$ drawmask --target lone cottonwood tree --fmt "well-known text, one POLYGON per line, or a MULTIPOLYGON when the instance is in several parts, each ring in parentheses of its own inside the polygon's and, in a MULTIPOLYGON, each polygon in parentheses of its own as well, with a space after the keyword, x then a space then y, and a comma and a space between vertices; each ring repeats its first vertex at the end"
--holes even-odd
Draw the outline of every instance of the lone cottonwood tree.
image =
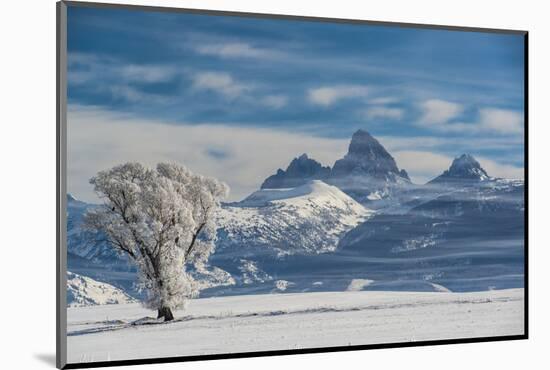
POLYGON ((186 264, 205 262, 213 250, 216 233, 213 215, 219 205, 220 199, 226 196, 229 189, 227 185, 215 179, 194 174, 184 167, 175 164, 161 163, 153 170, 138 163, 126 163, 98 173, 90 181, 95 191, 104 201, 103 205, 87 213, 86 220, 88 227, 103 233, 112 247, 129 258, 137 266, 140 277, 140 286, 146 290, 146 299, 144 303, 147 307, 158 310, 158 317, 168 321, 173 319, 172 309, 182 308, 188 298, 197 294, 197 284, 185 270, 186 264))

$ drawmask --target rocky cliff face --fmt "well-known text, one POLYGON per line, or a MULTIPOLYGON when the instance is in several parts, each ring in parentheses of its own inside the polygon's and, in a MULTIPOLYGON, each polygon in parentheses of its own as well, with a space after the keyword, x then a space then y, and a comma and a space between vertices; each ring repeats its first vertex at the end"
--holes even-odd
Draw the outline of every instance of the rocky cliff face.
POLYGON ((366 131, 358 130, 353 135, 349 147, 348 152, 343 158, 336 161, 327 182, 339 188, 354 199, 362 203, 378 202, 391 197, 396 187, 406 186, 410 184, 410 180, 406 171, 399 169, 394 159, 380 143, 366 131))
POLYGON ((379 142, 366 131, 362 130, 358 130, 353 135, 349 147, 348 152, 343 158, 336 161, 331 172, 331 178, 337 178, 349 176, 367 176, 381 180, 388 181, 395 181, 395 177, 401 177, 402 173, 400 172, 394 159, 379 142))
POLYGON ((336 161, 333 168, 323 166, 318 162, 304 154, 292 160, 286 170, 279 169, 277 173, 267 178, 262 184, 261 189, 271 189, 290 188, 300 186, 312 180, 321 180, 338 187, 357 201, 362 202, 384 199, 388 196, 395 185, 409 184, 410 180, 406 171, 398 168, 394 159, 378 141, 365 130, 358 130, 353 134, 346 156, 336 161))
POLYGON ((303 185, 312 180, 321 180, 327 178, 330 173, 330 167, 325 167, 315 160, 308 157, 308 155, 304 153, 299 157, 293 159, 286 170, 278 169, 276 173, 265 180, 261 185, 261 189, 270 189, 291 188, 303 185))
POLYGON ((461 156, 454 159, 449 169, 445 171, 439 176, 428 182, 432 184, 450 183, 464 181, 472 181, 477 182, 491 179, 490 177, 475 158, 468 154, 462 154, 461 156))

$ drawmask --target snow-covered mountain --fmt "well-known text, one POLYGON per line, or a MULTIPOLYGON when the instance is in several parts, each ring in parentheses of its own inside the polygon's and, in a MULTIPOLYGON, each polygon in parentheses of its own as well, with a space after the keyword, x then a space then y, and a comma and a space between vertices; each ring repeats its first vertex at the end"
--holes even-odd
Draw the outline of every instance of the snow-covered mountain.
POLYGON ((67 305, 71 307, 112 304, 129 303, 137 302, 136 300, 120 289, 106 283, 97 281, 88 277, 73 273, 69 271, 67 273, 67 305))
MULTIPOLYGON (((285 281, 285 292, 332 290, 345 290, 355 282, 370 282, 360 287, 369 290, 462 291, 498 288, 521 287, 523 278, 524 194, 523 181, 491 178, 471 155, 458 157, 445 174, 455 179, 425 186, 410 184, 406 178, 397 176, 392 162, 377 174, 370 176, 367 172, 360 175, 370 183, 381 173, 391 174, 379 181, 391 191, 385 194, 370 192, 361 206, 376 205, 377 212, 367 207, 369 214, 362 222, 337 236, 338 245, 327 248, 314 248, 321 240, 331 234, 319 227, 315 232, 296 222, 282 224, 293 232, 282 234, 284 244, 280 244, 279 234, 274 234, 274 225, 282 226, 277 217, 283 217, 285 207, 309 192, 304 186, 292 189, 260 190, 236 205, 235 210, 228 206, 223 211, 236 213, 223 222, 234 227, 227 239, 220 241, 220 248, 213 257, 217 264, 236 276, 237 284, 230 289, 219 290, 214 294, 245 294, 273 291, 277 281, 285 281), (267 251, 272 251, 274 246, 281 245, 284 252, 276 248, 281 259, 265 257, 267 251), (382 195, 374 201, 373 193, 382 195), (241 212, 248 212, 247 216, 241 218, 241 212), (279 200, 284 206, 275 207, 279 200)), ((310 203, 301 201, 296 209, 300 209, 303 216, 309 215, 305 210, 310 203)), ((313 183, 326 186, 319 180, 313 183)))
POLYGON ((343 158, 336 161, 331 171, 328 183, 334 185, 359 202, 365 204, 376 207, 385 206, 384 200, 391 197, 393 193, 406 189, 411 183, 407 172, 398 168, 394 159, 380 143, 366 131, 358 130, 353 134, 347 153, 343 158), (377 206, 376 203, 383 203, 377 206))
POLYGON ((325 167, 315 160, 308 157, 306 153, 305 153, 300 156, 293 159, 288 166, 286 170, 278 169, 276 174, 270 176, 261 184, 261 189, 272 189, 291 188, 303 185, 312 180, 322 180, 327 178, 330 174, 330 167, 325 167))
POLYGON ((224 206, 218 214, 217 224, 219 225, 217 251, 234 250, 236 254, 244 258, 250 255, 265 254, 273 254, 277 256, 300 254, 315 254, 334 251, 341 235, 372 215, 373 211, 366 208, 338 189, 319 180, 312 180, 305 184, 291 189, 262 189, 252 194, 242 201, 224 206))
MULTIPOLYGON (((189 272, 201 283, 201 289, 225 289, 232 292, 234 286, 253 286, 257 284, 269 284, 269 290, 281 288, 273 280, 273 273, 277 266, 282 266, 281 258, 296 255, 317 255, 335 250, 342 235, 373 215, 373 211, 366 208, 338 189, 319 180, 312 180, 301 186, 288 189, 263 189, 253 193, 241 202, 223 205, 217 214, 218 236, 216 250, 208 265, 191 267, 189 272)), ((114 283, 135 294, 132 285, 136 278, 135 270, 106 244, 89 242, 100 238, 96 235, 88 235, 81 225, 83 213, 92 206, 82 202, 70 203, 71 222, 69 232, 71 245, 68 263, 70 268, 87 275, 114 283)))
POLYGON ((371 270, 367 277, 380 281, 422 281, 439 284, 454 291, 483 290, 493 288, 521 287, 523 283, 524 243, 524 185, 522 180, 492 179, 461 187, 455 181, 452 189, 420 204, 401 214, 380 213, 352 230, 343 237, 338 248, 338 254, 348 259, 352 256, 359 259, 385 259, 384 265, 370 263, 361 267, 371 270))
POLYGON ((523 232, 523 215, 524 209, 523 182, 519 180, 504 180, 500 179, 482 186, 465 188, 445 193, 414 207, 404 214, 379 214, 351 231, 342 239, 340 247, 362 249, 367 255, 386 256, 407 253, 426 248, 435 248, 451 239, 472 239, 477 235, 492 238, 496 240, 505 239, 514 235, 520 236, 523 232))
POLYGON ((218 267, 204 264, 197 264, 199 265, 192 266, 189 271, 193 277, 197 282, 199 286, 199 290, 209 289, 215 287, 222 287, 235 285, 236 283, 235 279, 226 271, 218 267))
POLYGON ((83 259, 89 261, 104 265, 109 265, 116 266, 120 268, 124 266, 128 269, 128 265, 125 257, 117 254, 103 239, 102 235, 87 230, 83 225, 84 215, 88 210, 93 209, 96 205, 86 203, 76 199, 71 194, 67 194, 67 248, 69 254, 83 259))
POLYGON ((374 207, 378 208, 386 206, 386 199, 391 197, 394 192, 406 189, 412 185, 407 172, 403 169, 399 170, 394 159, 380 143, 365 130, 358 130, 352 136, 347 153, 343 158, 336 160, 332 168, 323 166, 318 162, 304 154, 292 160, 286 170, 278 169, 276 174, 270 176, 263 183, 260 189, 274 189, 294 187, 302 185, 311 180, 321 180, 338 188, 360 203, 367 204, 369 208, 374 207))
POLYGON ((459 182, 472 181, 476 182, 490 180, 491 178, 474 157, 468 154, 462 154, 462 155, 454 159, 449 169, 445 171, 440 175, 429 182, 429 184, 442 184, 459 182))
MULTIPOLYGON (((239 202, 223 204, 216 216, 217 232, 216 250, 206 265, 190 267, 189 272, 202 284, 202 296, 286 292, 345 290, 349 288, 366 290, 444 290, 461 291, 521 287, 523 283, 524 209, 524 181, 492 178, 471 155, 465 154, 455 159, 448 169, 426 185, 412 184, 406 172, 398 167, 394 159, 378 141, 365 131, 359 130, 353 135, 347 154, 330 169, 304 154, 293 159, 286 170, 279 170, 263 182, 260 189, 239 202)), ((102 240, 102 236, 88 232, 82 225, 83 214, 93 206, 68 196, 68 264, 71 271, 120 287, 136 296, 133 285, 136 280, 136 270, 102 240)))
POLYGON ((336 161, 331 172, 331 178, 340 178, 350 176, 366 176, 384 181, 395 182, 405 180, 410 181, 407 172, 399 170, 394 159, 378 141, 365 130, 358 130, 353 134, 347 153, 343 158, 336 161))

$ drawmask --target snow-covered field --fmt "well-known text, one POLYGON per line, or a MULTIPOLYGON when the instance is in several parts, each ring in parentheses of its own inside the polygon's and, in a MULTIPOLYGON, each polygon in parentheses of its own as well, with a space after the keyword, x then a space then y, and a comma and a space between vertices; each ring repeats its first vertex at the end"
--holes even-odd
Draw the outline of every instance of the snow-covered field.
POLYGON ((125 304, 68 308, 68 359, 69 363, 243 352, 400 342, 524 334, 524 289, 510 289, 467 293, 386 292, 364 291, 254 295, 197 299, 192 301, 187 310, 175 313, 176 321, 169 323, 160 323, 144 317, 152 317, 155 313, 136 304, 125 304))

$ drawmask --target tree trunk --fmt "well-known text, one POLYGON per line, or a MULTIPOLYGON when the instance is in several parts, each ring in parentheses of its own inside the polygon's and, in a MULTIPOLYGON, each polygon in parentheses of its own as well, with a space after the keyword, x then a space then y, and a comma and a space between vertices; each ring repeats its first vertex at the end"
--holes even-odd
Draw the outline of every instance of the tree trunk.
POLYGON ((170 321, 174 319, 174 317, 170 308, 168 307, 162 307, 158 309, 158 319, 163 318, 164 318, 164 321, 170 321))

